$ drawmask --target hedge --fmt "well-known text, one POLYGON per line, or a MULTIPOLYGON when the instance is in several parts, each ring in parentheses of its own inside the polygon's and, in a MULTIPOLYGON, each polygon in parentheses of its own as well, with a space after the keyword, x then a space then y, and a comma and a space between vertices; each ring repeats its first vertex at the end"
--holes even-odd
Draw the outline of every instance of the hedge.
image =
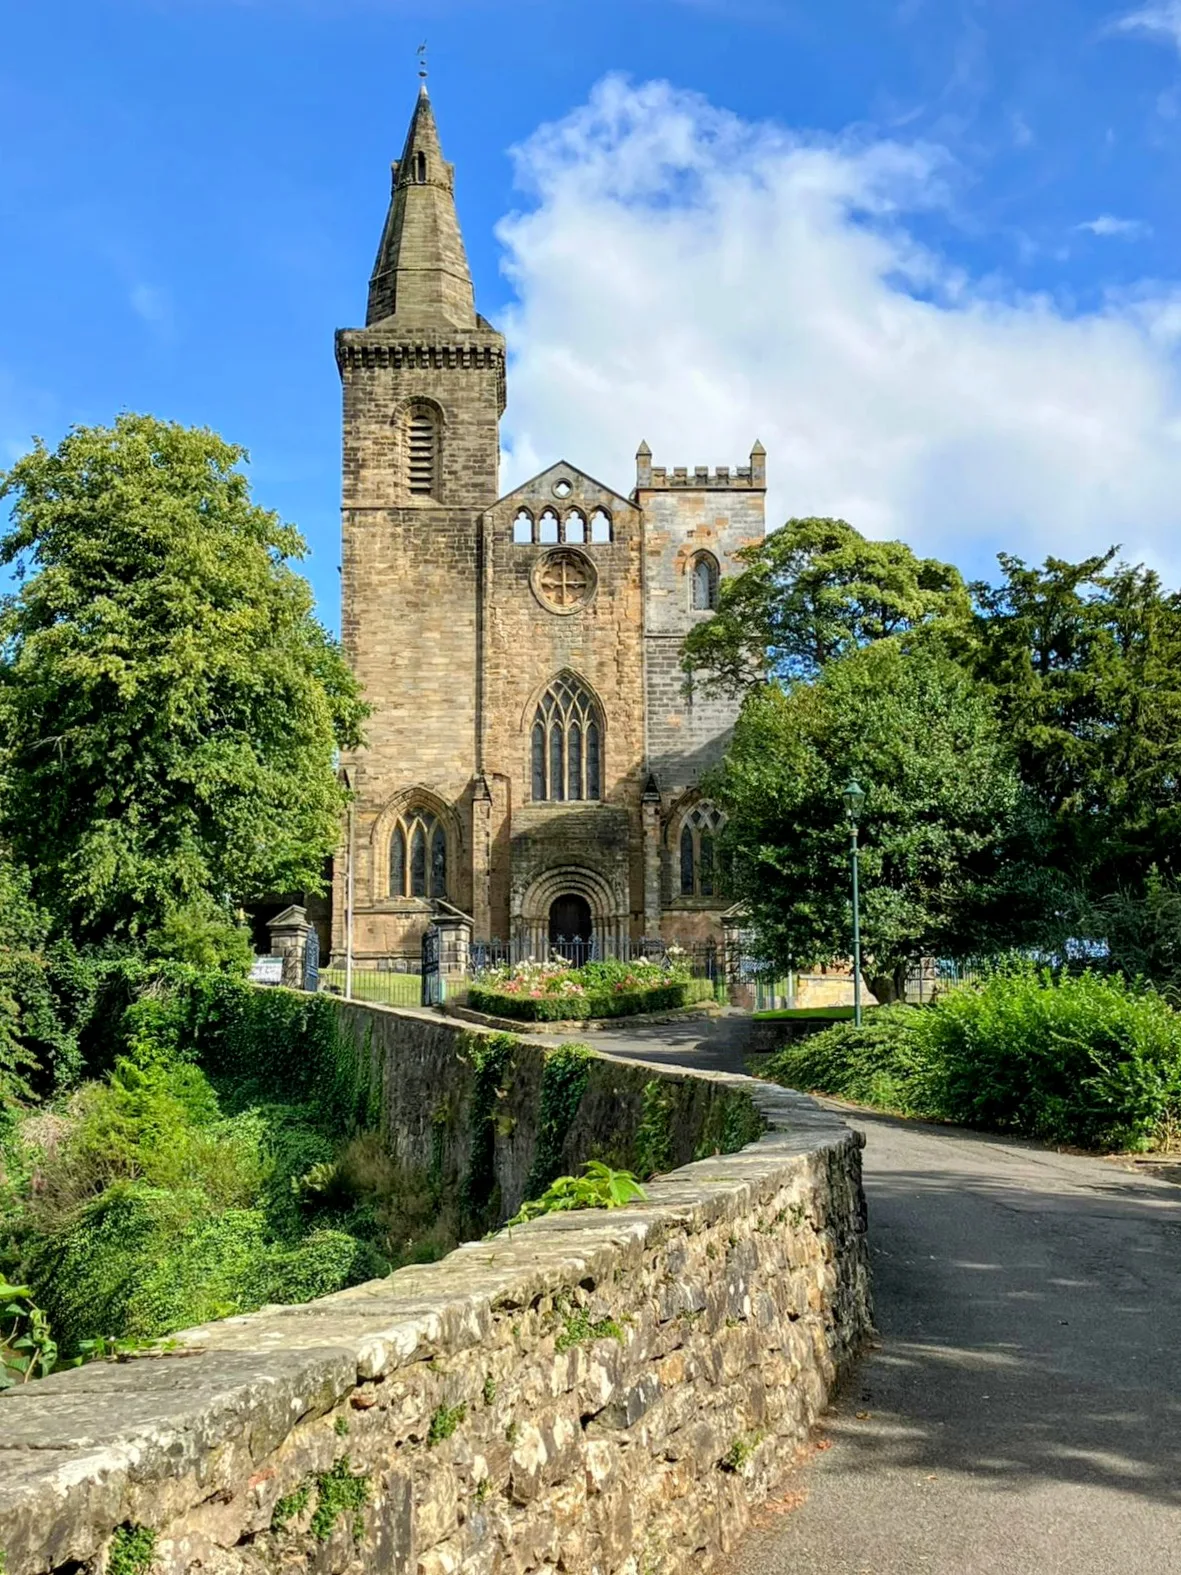
POLYGON ((536 997, 505 993, 477 985, 469 988, 468 1003, 472 1009, 491 1015, 525 1021, 549 1022, 621 1017, 676 1009, 714 998, 714 985, 707 979, 681 979, 644 991, 589 991, 582 995, 556 995, 536 997))

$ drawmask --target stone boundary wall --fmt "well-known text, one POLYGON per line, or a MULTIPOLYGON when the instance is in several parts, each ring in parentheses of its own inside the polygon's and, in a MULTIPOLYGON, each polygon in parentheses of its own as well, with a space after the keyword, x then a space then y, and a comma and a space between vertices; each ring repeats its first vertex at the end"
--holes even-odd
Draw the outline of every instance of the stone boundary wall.
POLYGON ((550 1575, 670 1575, 707 1568, 734 1545, 753 1507, 780 1483, 835 1384, 866 1338, 871 1320, 859 1138, 809 1098, 744 1078, 700 1073, 702 1079, 751 1095, 770 1129, 741 1152, 693 1162, 647 1184, 647 1200, 617 1211, 557 1214, 461 1247, 446 1258, 297 1307, 271 1308, 185 1333, 170 1352, 63 1372, 0 1395, 0 1565, 11 1575, 94 1568, 115 1575, 261 1575, 281 1569, 297 1575, 550 1575))

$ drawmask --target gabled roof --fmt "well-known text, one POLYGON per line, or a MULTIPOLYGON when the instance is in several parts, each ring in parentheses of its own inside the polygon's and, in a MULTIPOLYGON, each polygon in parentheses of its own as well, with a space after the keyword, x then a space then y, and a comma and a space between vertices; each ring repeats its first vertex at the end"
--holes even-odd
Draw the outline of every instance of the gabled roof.
POLYGON ((492 507, 497 508, 519 498, 537 498, 543 491, 547 496, 547 501, 568 503, 578 494, 578 481, 589 484, 588 489, 599 495, 605 494, 618 505, 634 510, 637 506, 628 498, 577 467, 563 460, 554 464, 499 498, 492 507), (558 500, 552 498, 552 485, 564 477, 569 478, 575 486, 570 498, 558 500))

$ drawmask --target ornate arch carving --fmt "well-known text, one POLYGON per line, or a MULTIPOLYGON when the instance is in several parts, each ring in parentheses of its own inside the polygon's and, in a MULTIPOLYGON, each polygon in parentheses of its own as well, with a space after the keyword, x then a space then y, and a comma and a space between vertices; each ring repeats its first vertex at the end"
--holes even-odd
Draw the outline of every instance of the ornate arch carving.
POLYGON ((583 896, 590 908, 594 935, 602 943, 615 946, 626 936, 629 920, 629 895, 607 876, 585 865, 563 864, 548 869, 535 876, 514 903, 514 931, 527 941, 534 956, 543 957, 548 953, 550 908, 556 899, 568 895, 583 896))

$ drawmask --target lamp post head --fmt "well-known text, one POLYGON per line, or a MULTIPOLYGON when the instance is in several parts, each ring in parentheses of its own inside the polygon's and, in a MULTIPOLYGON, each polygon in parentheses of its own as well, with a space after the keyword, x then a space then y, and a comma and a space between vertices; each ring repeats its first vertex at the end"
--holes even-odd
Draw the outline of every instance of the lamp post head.
POLYGON ((855 778, 851 778, 843 790, 842 795, 847 817, 855 827, 859 820, 866 796, 865 791, 855 778))

